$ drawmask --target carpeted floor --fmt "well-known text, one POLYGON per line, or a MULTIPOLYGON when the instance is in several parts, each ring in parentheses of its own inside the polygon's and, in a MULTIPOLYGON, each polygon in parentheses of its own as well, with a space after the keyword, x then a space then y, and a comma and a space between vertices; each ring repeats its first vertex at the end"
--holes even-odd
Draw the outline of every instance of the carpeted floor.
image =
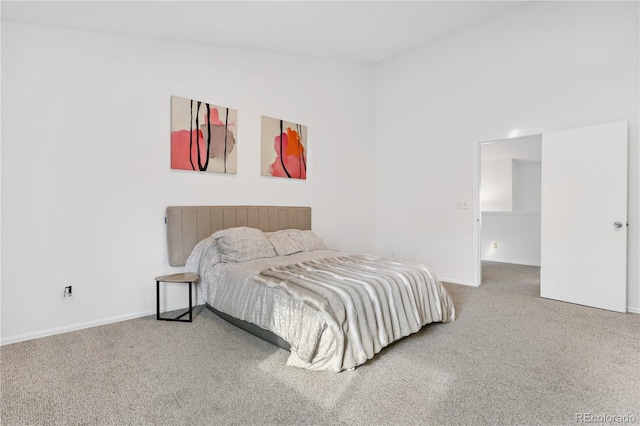
POLYGON ((634 419, 640 424, 640 315, 615 313, 539 298, 539 268, 485 263, 483 285, 478 288, 445 284, 456 305, 458 318, 454 323, 428 325, 420 332, 386 348, 371 361, 352 372, 320 373, 285 367, 287 353, 223 321, 205 309, 199 308, 193 324, 158 322, 153 316, 5 346, 1 347, 1 425, 220 425, 309 424, 352 425, 405 424, 440 425, 580 424, 580 416, 608 416, 608 420, 634 419))

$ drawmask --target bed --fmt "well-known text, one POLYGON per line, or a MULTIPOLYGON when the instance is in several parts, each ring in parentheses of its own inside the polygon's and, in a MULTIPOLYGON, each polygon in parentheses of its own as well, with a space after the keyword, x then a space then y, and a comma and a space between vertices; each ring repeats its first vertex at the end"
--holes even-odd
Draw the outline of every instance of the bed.
POLYGON ((245 206, 172 206, 167 208, 167 231, 169 263, 173 266, 184 266, 187 272, 197 272, 201 278, 197 288, 207 307, 226 320, 291 352, 286 364, 312 370, 345 371, 364 363, 385 347, 433 322, 446 322, 455 319, 455 308, 447 292, 432 272, 423 265, 399 262, 370 255, 339 252, 326 246, 321 237, 311 229, 311 209, 306 207, 245 206))

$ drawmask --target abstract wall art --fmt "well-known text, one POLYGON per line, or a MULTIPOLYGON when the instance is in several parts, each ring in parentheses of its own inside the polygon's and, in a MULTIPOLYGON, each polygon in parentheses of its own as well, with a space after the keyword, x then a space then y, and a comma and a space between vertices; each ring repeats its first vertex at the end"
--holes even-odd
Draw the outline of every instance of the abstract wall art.
POLYGON ((261 176, 271 176, 288 178, 293 179, 306 179, 307 171, 307 126, 269 117, 262 116, 261 129, 261 176))
POLYGON ((171 96, 171 169, 188 170, 203 172, 209 172, 233 174, 237 174, 237 110, 210 104, 205 102, 188 99, 176 96, 171 96))

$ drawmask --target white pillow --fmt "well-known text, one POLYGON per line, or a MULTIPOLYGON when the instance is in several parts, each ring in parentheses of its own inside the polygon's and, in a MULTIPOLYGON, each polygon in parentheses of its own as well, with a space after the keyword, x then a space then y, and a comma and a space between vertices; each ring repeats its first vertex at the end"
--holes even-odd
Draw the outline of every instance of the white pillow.
POLYGON ((304 248, 304 251, 327 250, 328 248, 320 236, 315 231, 309 230, 289 230, 288 235, 295 241, 304 248))
POLYGON ((285 256, 304 251, 306 249, 299 242, 295 240, 288 234, 289 230, 283 230, 285 231, 280 231, 265 233, 273 246, 276 252, 280 256, 285 256))
POLYGON ((262 258, 275 257, 277 254, 264 233, 259 229, 244 227, 236 227, 218 231, 212 235, 218 244, 221 254, 222 261, 233 262, 242 262, 262 258))

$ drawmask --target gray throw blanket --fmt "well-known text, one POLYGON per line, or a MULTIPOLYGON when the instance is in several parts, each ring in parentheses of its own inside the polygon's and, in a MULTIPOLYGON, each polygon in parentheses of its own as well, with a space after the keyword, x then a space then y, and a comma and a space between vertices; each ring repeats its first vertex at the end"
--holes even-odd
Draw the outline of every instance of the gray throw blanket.
POLYGON ((424 325, 433 322, 446 322, 455 319, 455 309, 447 292, 431 271, 423 265, 403 263, 367 255, 346 255, 306 261, 284 266, 273 267, 262 271, 255 279, 268 286, 279 288, 321 312, 335 340, 335 348, 329 368, 333 371, 340 371, 360 365, 370 359, 384 347, 403 337, 416 332, 424 325))

